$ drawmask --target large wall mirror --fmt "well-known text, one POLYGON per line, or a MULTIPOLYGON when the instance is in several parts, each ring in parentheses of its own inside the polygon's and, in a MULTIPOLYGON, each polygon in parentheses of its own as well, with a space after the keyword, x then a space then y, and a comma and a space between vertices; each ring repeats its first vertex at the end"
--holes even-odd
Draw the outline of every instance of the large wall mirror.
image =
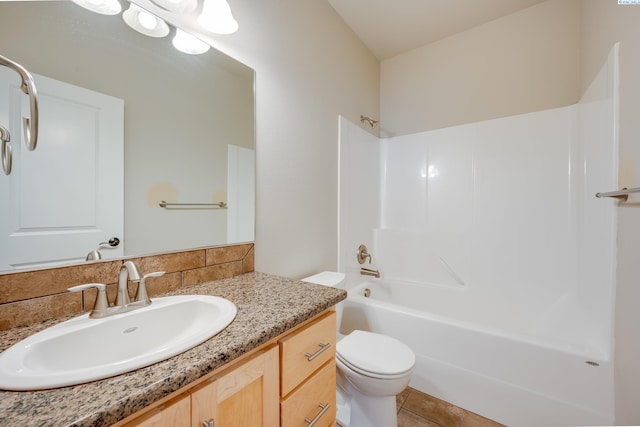
MULTIPOLYGON (((42 81, 41 124, 48 129, 34 152, 27 152, 20 140, 20 130, 13 130, 14 163, 11 176, 0 175, 0 222, 7 225, 0 239, 0 271, 7 271, 82 262, 90 251, 99 250, 103 258, 132 256, 254 240, 254 121, 254 70, 213 49, 201 55, 187 55, 172 48, 171 36, 160 39, 144 36, 130 29, 119 16, 96 15, 68 1, 0 1, 0 54, 21 64, 42 81), (120 202, 122 232, 95 227, 91 218, 120 202), (115 140, 122 135, 120 166, 101 166, 98 160, 110 153, 108 145, 92 144, 113 138, 101 133, 106 127, 115 140), (57 106, 66 88, 82 94, 65 102, 82 111, 77 127, 61 118, 67 106, 57 106), (115 108, 115 123, 105 125, 101 117, 102 108, 83 100, 84 93, 97 96, 115 108), (91 236, 82 246, 69 252, 69 234, 83 234, 91 236), (63 134, 78 133, 80 147, 65 152, 63 134), (122 189, 122 196, 100 193, 99 179, 122 189), (9 258, 19 245, 24 252, 36 254, 33 260, 17 261, 9 258), (30 234, 47 236, 48 240, 24 239, 17 244, 7 239, 30 234), (114 236, 122 242, 114 248, 107 243, 114 236), (57 217, 58 229, 46 222, 57 217), (37 192, 46 194, 43 200, 34 200, 37 192), (66 222, 76 215, 81 218, 77 223, 66 222), (160 207, 162 201, 179 204, 160 207), (60 184, 51 177, 62 175, 60 184), (86 157, 74 158, 83 150, 86 157)), ((0 126, 4 120, 11 122, 12 100, 19 81, 17 75, 0 92, 0 126)))

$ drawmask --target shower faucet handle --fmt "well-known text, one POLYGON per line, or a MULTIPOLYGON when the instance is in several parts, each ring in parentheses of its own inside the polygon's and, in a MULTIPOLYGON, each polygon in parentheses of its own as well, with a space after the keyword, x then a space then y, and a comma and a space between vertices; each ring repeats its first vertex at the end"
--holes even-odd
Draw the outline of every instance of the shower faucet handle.
POLYGON ((371 264, 371 260, 372 260, 371 256, 368 252, 368 251, 367 247, 363 244, 361 244, 358 249, 357 256, 357 260, 359 264, 364 264, 364 262, 368 259, 369 264, 371 264))

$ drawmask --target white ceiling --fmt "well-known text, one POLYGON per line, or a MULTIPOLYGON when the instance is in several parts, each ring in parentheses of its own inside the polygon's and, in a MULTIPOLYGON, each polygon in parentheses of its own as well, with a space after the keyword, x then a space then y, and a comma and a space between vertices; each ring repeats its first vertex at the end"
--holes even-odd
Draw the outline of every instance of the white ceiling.
POLYGON ((378 59, 383 60, 490 21, 502 17, 546 0, 327 0, 378 59))

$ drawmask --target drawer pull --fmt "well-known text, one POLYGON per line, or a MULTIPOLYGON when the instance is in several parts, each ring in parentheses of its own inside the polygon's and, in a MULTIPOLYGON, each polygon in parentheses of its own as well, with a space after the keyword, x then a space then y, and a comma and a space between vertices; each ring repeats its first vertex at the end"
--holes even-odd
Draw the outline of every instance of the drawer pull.
POLYGON ((307 427, 313 427, 318 421, 325 413, 330 407, 330 403, 325 404, 325 405, 321 404, 317 405, 321 408, 321 411, 312 419, 307 418, 306 416, 304 420, 308 423, 307 427))
POLYGON ((202 422, 202 426, 205 427, 215 427, 215 423, 214 419, 210 419, 202 422))
POLYGON ((328 349, 331 345, 331 343, 327 343, 325 344, 319 343, 320 349, 315 352, 316 353, 311 354, 307 352, 305 355, 306 356, 308 361, 312 361, 313 360, 317 357, 324 351, 328 349))

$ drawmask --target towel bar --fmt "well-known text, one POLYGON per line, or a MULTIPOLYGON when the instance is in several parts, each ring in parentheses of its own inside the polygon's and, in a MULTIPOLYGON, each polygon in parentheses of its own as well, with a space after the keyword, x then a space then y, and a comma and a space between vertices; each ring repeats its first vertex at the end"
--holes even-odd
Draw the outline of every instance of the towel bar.
POLYGON ((626 188, 616 191, 600 193, 600 191, 594 195, 599 198, 610 197, 617 198, 622 201, 628 201, 628 195, 632 193, 636 193, 640 192, 640 187, 635 188, 630 189, 626 188))

